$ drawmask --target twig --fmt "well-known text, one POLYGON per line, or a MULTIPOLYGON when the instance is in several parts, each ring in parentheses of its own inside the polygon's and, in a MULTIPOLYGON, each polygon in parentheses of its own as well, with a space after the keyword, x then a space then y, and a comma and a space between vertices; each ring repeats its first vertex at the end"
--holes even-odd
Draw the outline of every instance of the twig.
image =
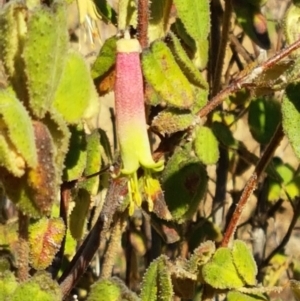
POLYGON ((225 8, 223 16, 221 41, 219 45, 218 52, 216 67, 214 76, 213 87, 213 95, 214 95, 219 91, 221 82, 224 59, 226 50, 226 46, 228 41, 228 35, 230 27, 231 16, 232 12, 232 7, 231 0, 225 0, 225 8))
POLYGON ((29 275, 29 248, 28 237, 29 233, 28 232, 29 220, 27 215, 25 215, 20 211, 19 210, 18 222, 19 226, 18 231, 19 232, 18 237, 18 260, 17 264, 18 268, 17 273, 18 280, 21 282, 27 280, 29 275))
POLYGON ((284 136, 283 131, 281 123, 277 128, 275 133, 270 142, 266 148, 253 173, 249 180, 248 180, 238 203, 231 219, 226 230, 221 244, 223 247, 227 247, 229 242, 233 236, 236 230, 238 222, 242 214, 246 204, 255 189, 262 174, 269 163, 271 159, 274 152, 284 136))
POLYGON ((138 3, 138 23, 137 25, 138 39, 143 50, 144 49, 148 46, 148 30, 149 10, 149 0, 139 0, 138 3))
POLYGON ((230 41, 233 47, 236 51, 236 52, 240 54, 246 62, 247 64, 251 64, 254 60, 254 59, 243 46, 240 42, 238 38, 232 33, 230 33, 229 36, 230 41))
POLYGON ((89 265, 100 244, 101 240, 105 239, 105 236, 110 227, 113 217, 120 202, 127 193, 127 181, 125 177, 111 180, 106 197, 103 209, 97 221, 72 260, 68 267, 60 278, 59 281, 64 300, 67 297, 72 288, 74 287, 89 265))
POLYGON ((211 112, 218 106, 231 94, 239 90, 244 87, 246 87, 250 84, 259 76, 266 70, 270 68, 285 57, 291 54, 292 52, 300 47, 300 38, 298 40, 269 59, 255 67, 248 73, 239 77, 234 81, 227 87, 209 101, 206 106, 205 106, 196 114, 201 118, 205 117, 211 112))

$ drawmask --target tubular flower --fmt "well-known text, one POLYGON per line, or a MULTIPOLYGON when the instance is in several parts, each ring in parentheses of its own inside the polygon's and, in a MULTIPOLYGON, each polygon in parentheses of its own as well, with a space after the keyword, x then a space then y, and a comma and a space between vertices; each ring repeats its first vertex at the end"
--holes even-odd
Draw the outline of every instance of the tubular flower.
MULTIPOLYGON (((139 167, 144 168, 148 178, 151 171, 157 172, 162 170, 164 166, 163 161, 155 162, 152 157, 147 131, 147 127, 145 117, 144 94, 143 89, 143 81, 140 60, 140 55, 141 49, 138 40, 134 39, 120 39, 117 43, 116 74, 115 89, 115 99, 116 123, 122 161, 122 165, 121 174, 129 176, 128 186, 128 190, 130 201, 129 212, 132 216, 135 206, 141 206, 142 198, 140 191, 138 182, 137 171, 139 167)), ((151 203, 149 207, 151 210, 151 203)))

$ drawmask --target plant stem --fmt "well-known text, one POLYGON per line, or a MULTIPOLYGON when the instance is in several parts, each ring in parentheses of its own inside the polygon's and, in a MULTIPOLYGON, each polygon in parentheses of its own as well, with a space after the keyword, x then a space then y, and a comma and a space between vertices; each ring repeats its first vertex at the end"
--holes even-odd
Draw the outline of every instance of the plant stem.
POLYGON ((221 41, 219 45, 218 52, 216 67, 214 76, 213 87, 213 95, 217 94, 220 88, 223 67, 226 49, 226 47, 228 40, 228 36, 230 28, 230 24, 232 11, 232 7, 231 0, 225 0, 225 8, 223 16, 221 41))
POLYGON ((197 114, 201 118, 205 117, 224 101, 229 95, 252 83, 254 79, 255 79, 260 75, 266 70, 274 66, 278 62, 284 58, 292 53, 296 49, 300 48, 300 38, 298 40, 275 55, 266 61, 255 67, 248 73, 239 77, 228 86, 210 100, 197 114))
POLYGON ((282 127, 282 124, 279 124, 274 135, 266 148, 253 173, 249 180, 248 180, 238 203, 236 207, 233 215, 230 221, 226 230, 221 244, 223 247, 227 247, 230 241, 234 235, 237 227, 238 222, 248 201, 254 190, 255 190, 259 180, 265 169, 269 163, 277 147, 281 141, 284 135, 282 127))
POLYGON ((138 39, 143 50, 144 49, 148 46, 148 32, 149 12, 149 0, 139 0, 138 3, 138 23, 137 25, 138 39))
POLYGON ((19 226, 18 233, 19 231, 18 240, 18 264, 17 262, 18 267, 17 276, 20 282, 25 281, 28 279, 29 273, 29 246, 28 239, 29 235, 28 231, 29 221, 28 216, 24 215, 21 211, 19 211, 18 216, 18 228, 19 226))
POLYGON ((110 237, 110 241, 107 249, 102 267, 101 274, 101 278, 104 279, 111 277, 115 258, 117 253, 118 247, 120 244, 121 239, 122 231, 124 227, 124 220, 121 216, 117 216, 117 219, 113 225, 110 237))

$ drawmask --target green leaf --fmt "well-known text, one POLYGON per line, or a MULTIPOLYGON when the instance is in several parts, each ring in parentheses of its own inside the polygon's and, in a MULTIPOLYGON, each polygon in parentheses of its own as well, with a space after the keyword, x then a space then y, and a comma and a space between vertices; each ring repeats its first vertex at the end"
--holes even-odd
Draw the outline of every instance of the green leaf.
POLYGON ((172 300, 173 294, 173 290, 170 272, 166 265, 166 258, 161 259, 158 264, 157 275, 158 292, 157 299, 159 301, 167 301, 172 300))
POLYGON ((192 88, 190 84, 178 65, 177 64, 171 52, 164 42, 157 41, 152 44, 151 51, 148 50, 143 52, 142 57, 142 63, 143 73, 147 81, 154 89, 162 99, 164 101, 171 106, 184 109, 191 107, 194 102, 194 96, 192 88))
POLYGON ((293 200, 297 197, 300 196, 300 176, 296 176, 294 179, 285 186, 285 189, 290 198, 293 200))
POLYGON ((172 299, 173 293, 170 273, 166 265, 167 258, 165 256, 161 256, 152 262, 146 272, 144 276, 140 297, 141 301, 168 301, 172 299))
POLYGON ((5 300, 10 300, 10 297, 18 286, 19 285, 14 275, 11 271, 5 271, 4 273, 0 273, 0 300, 7 301, 5 300))
POLYGON ((196 154, 202 163, 206 165, 211 165, 216 164, 219 158, 219 153, 218 142, 211 129, 207 127, 201 126, 200 126, 196 128, 195 133, 194 145, 195 151, 196 154))
MULTIPOLYGON (((86 137, 87 142, 86 147, 86 161, 85 168, 83 174, 85 176, 89 176, 95 173, 100 171, 101 167, 101 153, 100 136, 99 132, 95 130, 94 132, 86 137)), ((99 187, 100 180, 100 176, 96 175, 79 183, 79 188, 83 188, 87 190, 93 196, 97 195, 99 187)))
POLYGON ((280 106, 279 102, 272 99, 268 99, 264 97, 262 97, 251 101, 249 108, 248 121, 250 129, 252 135, 256 141, 262 144, 268 144, 275 132, 278 125, 281 121, 281 117, 280 106))
POLYGON ((83 236, 85 234, 87 222, 87 218, 90 206, 91 201, 91 197, 89 193, 85 190, 83 189, 79 189, 75 199, 75 206, 72 211, 70 215, 70 217, 69 226, 72 237, 76 240, 80 240, 83 236))
POLYGON ((197 274, 200 269, 200 267, 207 263, 211 258, 215 252, 216 248, 214 242, 210 241, 206 241, 206 242, 200 244, 193 252, 193 253, 190 258, 185 265, 186 270, 193 274, 197 274))
POLYGON ((0 125, 1 131, 3 134, 0 143, 0 153, 2 154, 0 160, 0 165, 8 168, 15 176, 21 176, 24 172, 24 167, 18 170, 18 164, 12 165, 9 159, 10 155, 10 149, 15 149, 15 152, 22 156, 28 166, 34 168, 37 164, 37 155, 35 143, 34 131, 30 116, 20 101, 11 93, 5 90, 0 90, 0 106, 2 119, 0 125))
POLYGON ((0 11, 0 56, 5 68, 7 75, 12 79, 23 78, 17 73, 21 70, 17 70, 21 65, 21 61, 20 54, 22 50, 22 42, 27 29, 26 20, 27 9, 24 3, 15 1, 7 3, 0 11))
POLYGON ((240 240, 235 240, 233 244, 232 252, 232 256, 234 264, 239 274, 246 283, 247 284, 252 286, 256 285, 256 278, 257 272, 258 272, 256 263, 250 250, 244 242, 240 240))
POLYGON ((116 36, 114 36, 106 40, 99 53, 92 67, 91 72, 92 78, 95 79, 99 77, 101 77, 106 73, 114 66, 116 59, 116 43, 117 39, 116 36))
POLYGON ((54 98, 54 95, 60 80, 67 52, 68 40, 68 35, 66 19, 66 13, 65 8, 62 2, 55 2, 51 10, 45 6, 41 6, 34 10, 31 15, 28 22, 28 31, 24 47, 23 56, 25 64, 25 70, 27 77, 27 85, 29 93, 29 103, 32 110, 35 115, 40 118, 44 117, 46 112, 49 110, 54 98))
POLYGON ((206 66, 208 58, 208 37, 210 29, 210 14, 209 1, 207 0, 200 1, 186 0, 173 0, 176 7, 178 16, 180 19, 187 33, 195 42, 196 50, 194 60, 196 66, 202 69, 206 66))
POLYGON ((300 101, 299 97, 300 89, 300 83, 296 84, 291 84, 287 86, 285 95, 284 95, 282 103, 282 110, 283 128, 286 135, 297 157, 300 158, 300 137, 299 133, 300 117, 300 101))
POLYGON ((52 107, 50 114, 47 114, 43 121, 46 125, 51 134, 53 141, 55 151, 54 152, 54 160, 56 168, 56 178, 58 182, 55 184, 60 185, 61 181, 63 170, 62 166, 64 166, 65 158, 67 153, 69 149, 70 131, 65 121, 61 115, 52 107))
POLYGON ((231 250, 227 248, 221 247, 215 253, 212 258, 202 269, 202 274, 204 281, 210 285, 214 288, 221 289, 230 289, 244 287, 245 283, 239 275, 234 265, 231 250))
POLYGON ((47 268, 52 262, 56 254, 59 250, 62 241, 65 234, 65 226, 63 220, 60 218, 42 218, 37 222, 30 225, 29 230, 30 259, 31 266, 37 270, 43 270, 47 268))
POLYGON ((207 174, 205 169, 201 163, 195 158, 191 158, 190 152, 184 150, 180 150, 175 152, 168 162, 162 176, 162 186, 165 193, 165 200, 173 218, 178 222, 183 222, 191 217, 196 211, 200 202, 203 197, 207 187, 207 174))
POLYGON ((62 294, 58 284, 55 280, 52 280, 51 276, 44 272, 36 273, 33 278, 26 282, 20 283, 9 301, 32 301, 33 297, 37 301, 56 301, 62 299, 62 294))
POLYGON ((193 63, 182 46, 180 42, 180 41, 175 34, 171 32, 169 35, 170 35, 171 39, 170 48, 173 54, 176 61, 181 68, 188 79, 191 83, 203 89, 207 89, 208 85, 203 76, 193 63))
POLYGON ((269 300, 267 297, 261 294, 246 294, 239 292, 234 291, 230 291, 227 295, 227 300, 230 301, 265 301, 269 300))
POLYGON ((87 301, 117 301, 121 300, 128 301, 140 301, 140 300, 136 295, 136 294, 129 290, 123 282, 123 281, 116 277, 113 277, 109 279, 102 279, 98 281, 91 286, 91 291, 87 299, 87 301))
POLYGON ((234 149, 238 149, 239 143, 233 136, 233 135, 229 128, 224 124, 220 122, 215 122, 212 124, 212 128, 213 132, 217 138, 223 145, 234 149))
POLYGON ((151 43, 156 40, 159 39, 164 38, 168 29, 170 12, 171 11, 172 1, 170 0, 152 0, 150 3, 150 14, 148 30, 148 35, 149 43, 151 43))
MULTIPOLYGON (((284 20, 284 31, 286 39, 286 40, 289 45, 295 42, 298 38, 298 30, 300 23, 300 7, 295 5, 295 3, 292 3, 286 13, 284 20)), ((300 49, 296 50, 291 53, 291 57, 295 58, 299 57, 299 50, 300 49)))
POLYGON ((57 199, 58 191, 60 187, 58 183, 57 174, 57 169, 62 167, 61 166, 57 167, 55 165, 54 159, 55 152, 52 138, 47 127, 42 122, 36 121, 33 123, 35 134, 35 141, 38 157, 38 165, 34 168, 28 168, 25 174, 21 178, 17 178, 3 170, 0 174, 6 192, 11 201, 15 203, 20 210, 32 217, 38 217, 50 213, 53 202, 57 199))
POLYGON ((55 165, 54 149, 54 145, 52 137, 47 127, 43 123, 38 121, 34 121, 35 140, 37 151, 38 159, 38 163, 36 167, 28 169, 27 176, 27 181, 29 188, 29 195, 35 206, 40 212, 44 214, 48 214, 51 210, 52 205, 57 198, 58 193, 60 188, 56 170, 62 168, 55 165))
POLYGON ((158 114, 153 120, 152 123, 152 127, 154 128, 162 134, 167 134, 169 135, 176 132, 185 130, 186 129, 191 125, 195 118, 195 116, 188 111, 186 111, 175 109, 166 109, 158 114))
POLYGON ((54 98, 53 106, 64 118, 68 123, 72 124, 80 122, 87 107, 91 96, 91 83, 90 72, 86 62, 82 56, 78 53, 74 52, 70 52, 67 57, 65 62, 64 69, 62 73, 61 79, 57 88, 54 98))
POLYGON ((94 0, 94 2, 97 8, 97 12, 100 13, 101 17, 103 18, 105 22, 112 22, 110 23, 116 24, 117 22, 117 17, 116 13, 112 7, 107 2, 109 1, 105 0, 94 0))
POLYGON ((70 150, 67 154, 65 161, 65 168, 63 172, 63 177, 64 181, 72 181, 77 179, 81 177, 86 166, 87 155, 87 151, 86 149, 87 145, 85 133, 82 126, 70 126, 71 135, 70 142, 70 147, 69 145, 70 150))

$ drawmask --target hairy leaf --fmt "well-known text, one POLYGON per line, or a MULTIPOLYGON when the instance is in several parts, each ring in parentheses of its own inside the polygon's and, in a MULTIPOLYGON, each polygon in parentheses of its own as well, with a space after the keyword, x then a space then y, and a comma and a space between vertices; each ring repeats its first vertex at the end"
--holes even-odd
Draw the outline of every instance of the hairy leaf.
POLYGON ((212 258, 208 263, 203 266, 202 272, 203 280, 210 285, 215 288, 220 289, 227 289, 238 288, 243 287, 245 283, 239 275, 234 265, 231 250, 227 248, 221 247, 215 253, 212 258))
POLYGON ((211 129, 207 127, 202 126, 198 126, 195 131, 195 135, 194 144, 195 152, 197 156, 203 164, 209 165, 216 164, 219 158, 219 153, 218 142, 211 129))
MULTIPOLYGON (((0 148, 1 156, 0 161, 0 165, 6 167, 6 162, 9 163, 10 152, 15 153, 15 157, 21 156, 25 161, 28 166, 32 168, 36 166, 37 162, 37 155, 34 137, 34 131, 30 116, 22 104, 11 92, 4 90, 0 90, 0 114, 2 118, 0 124, 1 131, 4 135, 1 137, 0 148)), ((18 171, 18 165, 8 164, 7 167, 14 175, 21 176, 24 172, 24 168, 18 171)))
MULTIPOLYGON (((299 30, 298 30, 300 23, 300 7, 295 5, 296 4, 292 3, 286 13, 284 20, 284 30, 286 39, 288 44, 291 44, 298 40, 298 36, 299 30)), ((295 58, 299 57, 299 49, 297 50, 292 52, 291 55, 294 59, 295 58)))
POLYGON ((90 294, 89 295, 87 299, 87 301, 117 301, 121 300, 128 301, 138 301, 140 300, 137 296, 136 294, 129 290, 125 284, 124 285, 123 281, 116 277, 113 277, 109 279, 102 279, 92 285, 90 294))
POLYGON ((300 117, 300 102, 299 100, 300 84, 291 84, 286 88, 286 92, 283 98, 282 104, 282 108, 283 128, 286 135, 297 157, 300 158, 300 137, 299 133, 300 117))
POLYGON ((146 272, 143 280, 140 298, 141 298, 141 301, 164 301, 171 300, 173 293, 171 281, 171 277, 167 268, 166 264, 166 260, 167 260, 165 256, 161 256, 152 262, 146 272))
POLYGON ((198 1, 196 2, 192 0, 174 0, 178 15, 183 26, 189 36, 194 40, 196 48, 194 59, 196 66, 202 69, 206 66, 208 58, 208 36, 210 29, 210 15, 209 2, 208 0, 198 1))
POLYGON ((51 10, 45 6, 41 6, 35 9, 29 19, 28 24, 28 32, 24 47, 23 55, 25 64, 27 79, 27 83, 29 94, 29 103, 33 112, 37 117, 42 118, 49 109, 53 101, 55 92, 60 80, 67 51, 67 44, 68 40, 65 8, 62 2, 61 3, 55 2, 51 10))
POLYGON ((176 132, 185 130, 186 129, 190 126, 195 118, 193 114, 190 113, 192 112, 175 109, 168 109, 161 112, 153 119, 152 123, 152 127, 154 128, 162 134, 167 134, 169 135, 176 132))
POLYGON ((208 85, 206 81, 204 80, 203 76, 193 63, 182 46, 180 41, 175 34, 171 32, 169 35, 170 35, 171 39, 170 48, 173 54, 176 61, 181 68, 188 79, 191 83, 203 89, 207 89, 208 85))
POLYGON ((168 29, 169 18, 171 9, 172 1, 170 0, 152 0, 150 3, 150 14, 148 31, 148 35, 149 43, 151 43, 156 40, 159 39, 164 38, 168 29))
POLYGON ((262 144, 267 144, 270 140, 274 134, 277 127, 281 120, 280 103, 272 99, 266 99, 265 97, 261 97, 251 101, 249 108, 248 121, 251 133, 255 140, 262 144))
POLYGON ((63 220, 60 218, 51 218, 49 219, 44 217, 34 224, 30 225, 29 230, 30 257, 31 266, 37 270, 43 270, 47 268, 52 262, 56 254, 59 250, 62 241, 65 234, 65 226, 63 220))
POLYGON ((227 300, 230 301, 265 301, 269 300, 267 297, 261 294, 246 294, 239 292, 234 291, 230 291, 227 295, 227 300))
POLYGON ((182 222, 191 217, 196 211, 200 202, 204 195, 207 185, 207 174, 205 169, 199 161, 195 158, 191 158, 190 153, 184 150, 180 150, 175 152, 168 162, 162 176, 162 185, 165 192, 165 199, 169 209, 174 219, 179 222, 182 222))
POLYGON ((79 240, 82 238, 85 233, 87 221, 87 217, 89 210, 91 200, 91 196, 90 195, 87 191, 83 189, 79 189, 79 190, 75 199, 75 206, 72 211, 70 215, 70 219, 69 226, 71 234, 74 239, 79 240))
MULTIPOLYGON (((25 19, 26 17, 27 9, 24 3, 17 1, 13 1, 8 3, 1 9, 0 14, 0 56, 3 61, 4 66, 7 74, 11 79, 21 79, 23 74, 23 70, 18 70, 22 65, 20 54, 22 51, 23 41, 27 28, 25 19), (17 73, 21 71, 22 75, 17 73)), ((15 80, 14 83, 18 83, 15 80)))
MULTIPOLYGON (((86 162, 84 171, 83 175, 85 176, 89 176, 94 174, 95 173, 100 171, 101 167, 101 154, 100 135, 98 131, 94 131, 94 132, 86 137, 87 142, 86 151, 86 162)), ((91 195, 95 196, 98 192, 100 180, 100 175, 96 175, 92 177, 80 183, 79 182, 79 187, 86 189, 91 195)))
POLYGON ((99 77, 102 77, 114 66, 116 58, 116 40, 117 42, 116 36, 113 36, 105 41, 104 45, 102 46, 100 51, 92 67, 91 72, 92 78, 95 79, 99 77))
POLYGON ((17 289, 16 289, 11 298, 10 301, 32 301, 33 295, 35 300, 54 301, 61 300, 62 296, 61 291, 57 282, 51 278, 51 276, 44 272, 41 272, 36 274, 29 280, 18 285, 17 289))
POLYGON ((239 274, 242 278, 247 284, 252 286, 256 285, 256 277, 258 270, 257 271, 257 266, 251 251, 243 241, 239 240, 235 240, 233 244, 232 253, 233 261, 236 268, 239 274))
POLYGON ((148 50, 142 53, 142 63, 143 73, 147 81, 154 89, 158 94, 168 105, 182 109, 191 107, 194 101, 194 97, 192 89, 187 79, 178 66, 171 52, 164 42, 159 41, 152 43, 151 51, 148 50))
POLYGON ((18 284, 17 280, 14 275, 11 271, 5 271, 4 273, 0 273, 0 300, 7 301, 5 300, 10 300, 10 296, 12 295, 16 288, 17 288, 18 284))
POLYGON ((75 52, 70 52, 66 59, 62 76, 55 94, 54 99, 53 105, 56 109, 64 118, 67 122, 72 124, 77 123, 80 121, 89 103, 92 88, 89 69, 83 57, 79 53, 75 52))
POLYGON ((75 180, 81 177, 86 166, 87 155, 87 151, 86 149, 87 145, 85 133, 82 126, 74 126, 70 127, 71 134, 70 143, 70 150, 67 154, 65 161, 65 168, 63 174, 63 179, 66 181, 70 181, 75 180))

